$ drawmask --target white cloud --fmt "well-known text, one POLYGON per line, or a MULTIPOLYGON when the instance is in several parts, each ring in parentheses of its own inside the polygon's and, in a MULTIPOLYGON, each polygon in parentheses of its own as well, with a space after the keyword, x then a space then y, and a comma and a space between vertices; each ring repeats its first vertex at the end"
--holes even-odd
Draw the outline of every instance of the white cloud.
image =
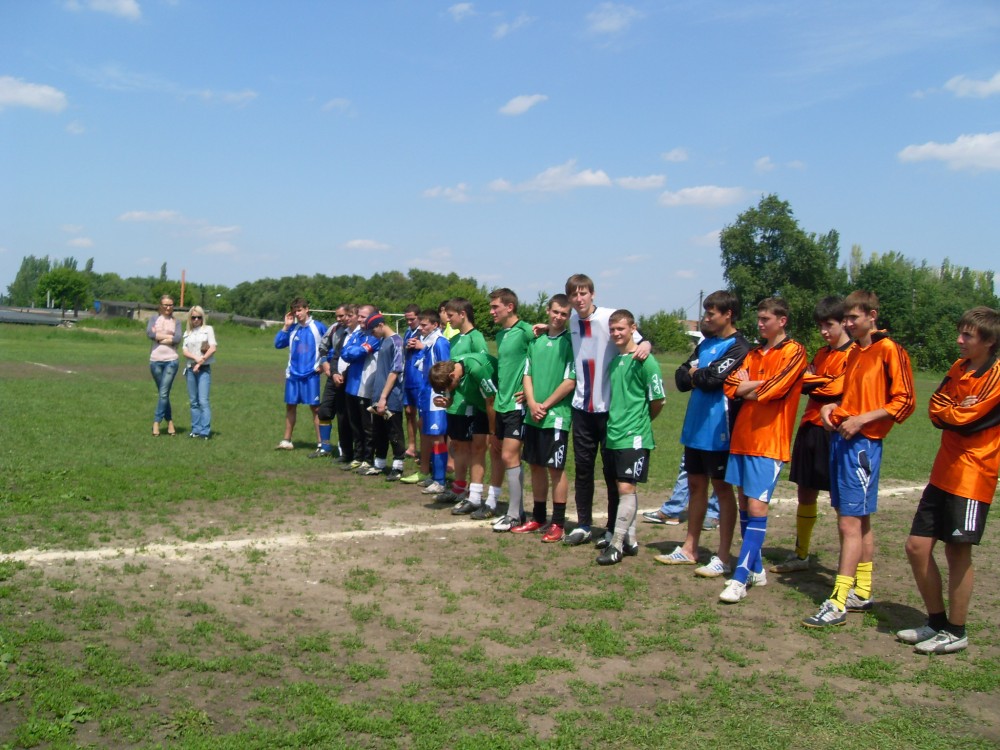
POLYGON ((84 231, 84 225, 64 225, 61 227, 61 231, 71 234, 78 234, 84 231))
POLYGON ((612 268, 603 270, 599 273, 601 278, 611 278, 619 276, 622 272, 620 268, 612 268))
POLYGON ((184 221, 184 217, 179 212, 171 210, 147 211, 138 210, 136 211, 129 211, 124 213, 118 217, 118 221, 133 222, 149 222, 172 223, 180 223, 184 221))
POLYGON ((576 159, 571 159, 564 164, 546 169, 528 181, 515 185, 501 178, 490 183, 490 188, 495 191, 502 192, 558 192, 587 187, 606 187, 612 185, 611 179, 603 170, 576 170, 576 159))
POLYGON ((667 191, 661 194, 659 201, 663 206, 707 206, 711 207, 728 205, 740 202, 744 199, 744 190, 740 188, 721 187, 708 185, 686 188, 676 191, 667 191))
POLYGON ((664 161, 676 163, 687 161, 689 157, 687 150, 683 148, 678 147, 662 154, 661 157, 664 161))
POLYGON ((793 160, 788 162, 786 166, 792 169, 806 169, 806 162, 799 160, 793 160))
POLYGON ((210 239, 213 238, 218 238, 233 237, 241 233, 241 227, 237 226, 215 226, 206 224, 197 228, 195 233, 199 236, 210 239))
POLYGON ((202 246, 196 251, 200 254, 213 255, 234 255, 238 253, 238 247, 232 243, 224 240, 202 246))
POLYGON ((71 247, 82 248, 88 248, 92 247, 94 243, 90 238, 82 237, 77 237, 68 241, 67 245, 71 247))
POLYGON ((458 3, 449 7, 447 11, 452 17, 454 21, 459 22, 475 15, 475 11, 472 3, 458 3))
POLYGON ((688 279, 692 279, 697 277, 695 271, 688 269, 676 269, 673 274, 674 278, 688 279))
POLYGON ((524 14, 520 14, 513 22, 502 22, 494 29, 493 36, 496 39, 501 39, 520 28, 530 23, 535 19, 524 14))
POLYGON ((354 239, 343 244, 343 249, 362 251, 366 252, 373 251, 385 251, 390 249, 390 245, 369 239, 354 239))
POLYGON ((409 262, 415 267, 430 270, 445 269, 454 270, 454 264, 452 258, 452 252, 450 248, 443 246, 442 247, 432 248, 425 257, 413 259, 409 262))
POLYGON ((691 239, 692 244, 703 247, 718 247, 721 230, 717 229, 702 235, 695 237, 691 239))
POLYGON ((330 100, 321 106, 321 110, 327 112, 335 112, 339 114, 355 117, 356 111, 350 99, 338 97, 330 100))
POLYGON ((960 136, 951 143, 928 142, 921 145, 910 145, 901 150, 897 156, 901 162, 942 161, 951 169, 956 170, 968 169, 973 171, 990 170, 1000 170, 1000 131, 960 136))
POLYGON ((181 100, 194 99, 208 103, 219 102, 235 106, 243 106, 258 98, 258 93, 250 89, 239 91, 217 91, 210 89, 197 89, 185 87, 157 76, 132 71, 115 64, 107 64, 97 68, 80 68, 80 75, 96 86, 113 91, 136 92, 152 92, 176 97, 181 100))
POLYGON ((754 165, 755 170, 759 172, 769 172, 774 170, 776 166, 771 159, 770 156, 765 156, 755 160, 754 165))
POLYGON ((665 184, 667 178, 663 175, 651 175, 640 177, 624 177, 615 179, 615 184, 624 189, 633 190, 644 190, 657 189, 662 188, 665 184))
POLYGON ((0 76, 0 111, 7 107, 23 107, 55 113, 61 112, 67 105, 67 100, 65 94, 51 86, 26 82, 20 79, 9 76, 0 76))
POLYGON ((1000 72, 997 72, 991 79, 983 81, 968 78, 963 75, 955 76, 946 82, 945 88, 959 97, 985 98, 993 95, 1000 94, 1000 72))
POLYGON ((78 11, 88 9, 93 11, 106 13, 131 20, 139 20, 141 16, 141 10, 137 0, 67 0, 65 5, 69 10, 78 11))
POLYGON ((86 132, 85 128, 79 121, 73 121, 68 123, 65 129, 68 134, 75 135, 81 135, 86 132))
POLYGON ((544 102, 548 100, 548 96, 543 94, 533 94, 515 96, 499 109, 499 113, 511 116, 522 115, 536 105, 544 102))
POLYGON ((242 107, 257 98, 258 94, 252 90, 247 89, 239 92, 208 92, 210 101, 216 99, 224 103, 242 107))
POLYGON ((650 256, 646 254, 633 254, 622 257, 621 260, 622 262, 630 264, 640 263, 646 261, 650 256))
POLYGON ((618 34, 628 29, 632 22, 642 17, 642 13, 628 5, 606 2, 600 4, 586 16, 589 31, 594 34, 618 34))
POLYGON ((465 183, 460 183, 454 187, 446 187, 438 186, 428 189, 423 192, 423 196, 429 198, 442 198, 449 201, 459 203, 467 202, 471 199, 468 193, 468 185, 465 183))

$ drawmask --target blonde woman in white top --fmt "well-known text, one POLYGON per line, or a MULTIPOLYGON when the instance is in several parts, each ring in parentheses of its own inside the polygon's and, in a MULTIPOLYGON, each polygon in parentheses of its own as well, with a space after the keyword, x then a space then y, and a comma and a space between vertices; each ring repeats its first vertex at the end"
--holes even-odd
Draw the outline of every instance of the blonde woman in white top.
POLYGON ((211 368, 217 346, 215 335, 212 326, 204 324, 204 309, 199 306, 193 306, 189 312, 183 338, 182 352, 188 363, 184 371, 187 384, 191 411, 191 438, 209 439, 211 432, 211 415, 210 400, 211 368))

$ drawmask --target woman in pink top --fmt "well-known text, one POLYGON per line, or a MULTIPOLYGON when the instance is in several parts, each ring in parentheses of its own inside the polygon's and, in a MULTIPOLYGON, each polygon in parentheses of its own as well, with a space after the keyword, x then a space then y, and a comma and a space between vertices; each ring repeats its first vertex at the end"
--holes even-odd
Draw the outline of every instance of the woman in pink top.
POLYGON ((173 317, 174 305, 173 299, 167 294, 160 299, 160 313, 149 320, 146 331, 147 335, 153 342, 150 354, 150 370, 158 391, 158 399, 152 429, 152 436, 160 435, 160 422, 167 419, 167 434, 173 436, 175 432, 169 396, 174 379, 177 373, 179 360, 177 348, 182 336, 181 324, 173 317))

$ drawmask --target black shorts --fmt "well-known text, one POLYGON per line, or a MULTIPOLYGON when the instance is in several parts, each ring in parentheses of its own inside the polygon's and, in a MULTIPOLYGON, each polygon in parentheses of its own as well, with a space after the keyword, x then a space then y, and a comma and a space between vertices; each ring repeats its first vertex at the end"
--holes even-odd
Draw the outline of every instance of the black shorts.
POLYGON ((535 466, 541 466, 551 469, 564 470, 566 466, 569 433, 564 430, 557 430, 553 428, 538 428, 531 425, 524 425, 524 440, 523 457, 526 462, 535 466))
POLYGON ((832 433, 820 426, 810 423, 806 423, 799 426, 793 445, 790 468, 790 480, 801 488, 830 491, 830 446, 832 433))
POLYGON ((524 412, 520 410, 514 410, 509 412, 497 412, 495 416, 495 436, 501 440, 508 438, 515 439, 520 441, 524 439, 524 412))
POLYGON ((707 476, 712 479, 724 480, 729 456, 728 451, 709 451, 693 448, 684 447, 684 463, 686 471, 690 474, 707 476))
POLYGON ((950 494, 930 483, 925 489, 915 513, 910 532, 911 536, 935 538, 946 543, 965 543, 975 545, 980 543, 985 527, 989 504, 979 501, 950 494))
POLYGON ((617 481, 633 484, 638 483, 645 483, 647 479, 650 460, 650 449, 610 449, 609 452, 612 460, 617 481))
POLYGON ((449 414, 447 418, 447 434, 449 439, 461 442, 471 442, 474 435, 479 434, 485 435, 489 433, 488 417, 485 412, 474 410, 471 416, 449 414))

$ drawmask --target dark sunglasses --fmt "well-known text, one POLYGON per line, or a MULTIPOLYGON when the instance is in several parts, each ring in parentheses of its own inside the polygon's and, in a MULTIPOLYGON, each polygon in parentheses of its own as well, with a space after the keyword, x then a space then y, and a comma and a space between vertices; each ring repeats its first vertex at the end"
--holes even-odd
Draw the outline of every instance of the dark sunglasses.
POLYGON ((192 320, 201 320, 204 318, 201 316, 190 316, 192 320))

